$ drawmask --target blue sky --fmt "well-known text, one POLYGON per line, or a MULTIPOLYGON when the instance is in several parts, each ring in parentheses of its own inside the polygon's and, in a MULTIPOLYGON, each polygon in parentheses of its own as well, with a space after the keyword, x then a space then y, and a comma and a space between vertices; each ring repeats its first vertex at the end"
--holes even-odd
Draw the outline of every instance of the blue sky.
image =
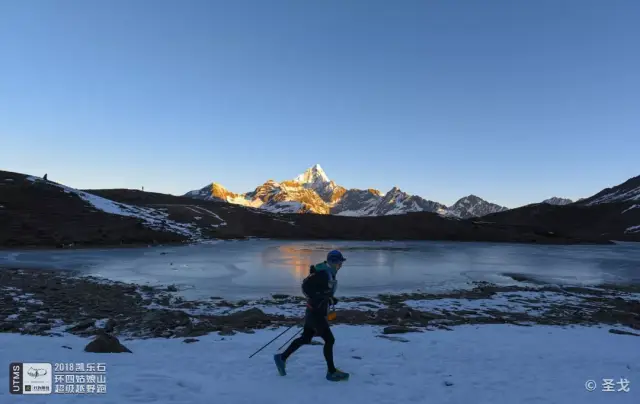
POLYGON ((269 1, 191 0, 39 1, 7 0, 0 2, 0 169, 43 175, 77 188, 134 188, 179 194, 216 180, 234 192, 245 192, 269 179, 289 179, 318 162, 332 179, 345 187, 388 189, 394 187, 448 204, 470 193, 512 207, 554 196, 581 198, 640 174, 640 51, 640 2, 633 0, 501 0, 381 1, 377 0, 269 1))

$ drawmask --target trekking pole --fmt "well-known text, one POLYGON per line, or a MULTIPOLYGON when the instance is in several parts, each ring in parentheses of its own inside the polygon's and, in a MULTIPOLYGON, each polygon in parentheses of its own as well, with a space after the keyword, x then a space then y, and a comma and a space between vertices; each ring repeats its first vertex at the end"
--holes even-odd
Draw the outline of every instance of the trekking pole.
MULTIPOLYGON (((303 332, 303 328, 299 328, 301 329, 299 330, 280 347, 279 346, 278 350, 282 349, 285 345, 295 338, 302 330, 303 332)), ((331 318, 328 318, 328 320, 332 320, 335 319, 335 316, 331 318)), ((333 310, 335 310, 335 305, 332 305, 333 310)))
POLYGON ((299 330, 280 347, 277 349, 280 350, 292 340, 303 330, 303 328, 299 328, 301 329, 299 330))
POLYGON ((253 353, 249 358, 251 358, 255 355, 261 351, 277 339, 296 325, 297 324, 294 324, 281 333, 259 349, 259 350, 253 353))

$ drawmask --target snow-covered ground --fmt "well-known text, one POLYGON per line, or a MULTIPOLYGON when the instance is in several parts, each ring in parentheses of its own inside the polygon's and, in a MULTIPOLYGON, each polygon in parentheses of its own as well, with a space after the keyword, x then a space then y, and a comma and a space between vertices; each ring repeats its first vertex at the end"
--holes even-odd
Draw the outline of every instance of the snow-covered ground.
MULTIPOLYGON (((605 328, 562 328, 542 326, 526 327, 493 325, 489 326, 461 326, 448 331, 402 334, 399 341, 379 338, 380 328, 360 326, 334 326, 336 366, 352 374, 349 382, 331 383, 324 379, 325 368, 321 346, 304 346, 289 359, 287 377, 277 376, 271 355, 296 331, 292 330, 252 358, 248 357, 283 330, 263 330, 253 334, 238 334, 224 338, 214 334, 199 338, 199 342, 187 344, 178 339, 158 339, 122 341, 133 354, 96 354, 83 352, 87 339, 72 336, 60 337, 43 337, 0 334, 0 358, 1 362, 106 363, 106 393, 90 395, 11 396, 7 387, 0 389, 0 403, 39 404, 73 403, 118 404, 130 403, 239 404, 297 404, 314 400, 331 404, 466 403, 508 404, 523 403, 565 404, 570 403, 638 403, 640 399, 640 354, 638 337, 612 334, 605 328), (603 379, 612 379, 612 391, 603 391, 603 379), (590 379, 596 383, 595 391, 587 391, 585 385, 590 379)), ((0 373, 0 385, 9 386, 7 371, 0 373)))
POLYGON ((417 310, 424 310, 436 312, 457 310, 459 311, 470 310, 482 312, 486 310, 499 310, 508 312, 525 313, 532 315, 542 314, 551 304, 574 305, 579 305, 583 300, 578 297, 574 297, 552 292, 542 292, 538 293, 530 292, 499 292, 490 298, 484 299, 455 299, 451 298, 427 300, 410 300, 403 302, 408 306, 417 310))
MULTIPOLYGON (((168 214, 162 210, 150 208, 146 208, 120 203, 69 187, 59 184, 51 182, 47 182, 47 184, 61 188, 64 192, 74 194, 91 205, 97 210, 116 215, 134 217, 143 220, 144 224, 148 227, 155 230, 165 229, 169 231, 189 237, 195 240, 201 238, 198 228, 195 224, 186 224, 173 221, 168 219, 168 214)), ((39 178, 30 176, 27 180, 34 182, 43 180, 39 178)))

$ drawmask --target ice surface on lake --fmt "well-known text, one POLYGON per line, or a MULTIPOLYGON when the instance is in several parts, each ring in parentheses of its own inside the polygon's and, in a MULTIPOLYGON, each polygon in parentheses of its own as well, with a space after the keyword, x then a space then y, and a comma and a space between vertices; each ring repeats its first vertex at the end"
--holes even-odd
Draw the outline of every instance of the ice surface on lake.
POLYGON ((430 242, 322 242, 251 240, 247 241, 214 241, 204 244, 174 247, 47 251, 0 251, 0 266, 69 269, 78 270, 85 274, 123 281, 154 285, 176 285, 182 294, 189 299, 217 296, 229 299, 257 299, 277 293, 301 296, 300 282, 308 273, 310 265, 323 261, 328 251, 335 248, 341 249, 348 260, 338 274, 338 296, 371 296, 388 292, 440 292, 475 287, 473 282, 484 281, 502 285, 522 285, 509 274, 519 274, 531 280, 561 284, 590 286, 602 283, 617 283, 640 282, 640 243, 599 246, 548 246, 478 243, 430 242))

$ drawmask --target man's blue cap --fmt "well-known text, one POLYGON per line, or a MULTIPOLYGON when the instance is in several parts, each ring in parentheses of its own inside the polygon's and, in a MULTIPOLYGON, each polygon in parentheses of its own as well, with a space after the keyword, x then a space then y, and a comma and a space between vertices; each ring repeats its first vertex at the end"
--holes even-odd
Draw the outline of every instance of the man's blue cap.
POLYGON ((336 250, 335 250, 328 252, 327 258, 327 262, 333 263, 337 263, 346 261, 346 260, 340 251, 336 250))

